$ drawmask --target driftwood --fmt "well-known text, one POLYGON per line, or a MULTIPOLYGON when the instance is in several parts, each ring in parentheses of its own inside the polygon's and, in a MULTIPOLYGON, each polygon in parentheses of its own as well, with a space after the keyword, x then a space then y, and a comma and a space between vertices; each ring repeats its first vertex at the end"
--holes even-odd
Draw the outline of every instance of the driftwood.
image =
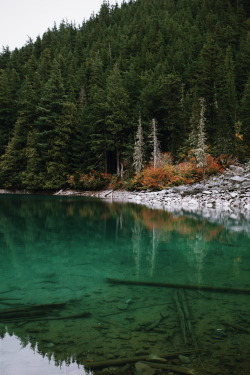
POLYGON ((108 192, 104 194, 104 197, 106 197, 110 194, 113 193, 113 190, 112 190, 108 191, 108 192))
MULTIPOLYGON (((103 361, 91 362, 85 362, 83 363, 86 368, 94 369, 103 368, 114 366, 121 366, 130 363, 135 363, 139 361, 147 361, 154 362, 154 359, 150 358, 150 355, 143 355, 145 356, 140 356, 124 358, 107 360, 103 361)), ((181 351, 179 352, 174 352, 161 355, 162 358, 172 358, 180 356, 178 355, 182 355, 193 354, 197 352, 198 351, 181 351)))
POLYGON ((180 322, 181 329, 183 337, 183 338, 185 345, 187 344, 188 340, 188 336, 187 329, 185 321, 185 316, 181 306, 180 302, 178 298, 178 294, 176 293, 174 297, 174 299, 176 304, 177 314, 179 318, 180 322))
POLYGON ((193 346, 198 350, 198 346, 196 338, 192 327, 190 315, 184 291, 183 289, 179 289, 181 290, 177 290, 174 298, 175 300, 177 310, 183 335, 184 342, 186 345, 190 339, 193 346))
POLYGON ((65 303, 55 303, 51 304, 37 305, 25 306, 19 307, 15 309, 10 309, 0 310, 0 322, 9 322, 22 321, 29 322, 27 321, 51 320, 55 320, 74 319, 90 317, 92 313, 88 312, 83 312, 75 315, 61 316, 50 316, 50 314, 54 314, 55 310, 62 309, 65 305, 65 303))
POLYGON ((29 319, 32 320, 46 320, 44 321, 51 320, 62 320, 71 319, 86 318, 91 316, 92 314, 89 312, 84 312, 79 314, 66 316, 49 317, 48 317, 33 319, 29 319))
POLYGON ((232 323, 224 321, 221 321, 222 324, 230 327, 238 331, 244 332, 245 333, 250 334, 250 329, 237 324, 232 323))
POLYGON ((63 307, 67 304, 65 303, 52 303, 52 304, 32 305, 23 306, 15 308, 0 310, 0 317, 6 315, 11 314, 15 314, 17 315, 23 313, 27 313, 39 311, 45 311, 62 308, 63 307))
POLYGON ((5 319, 0 318, 0 321, 5 322, 23 321, 24 322, 39 321, 58 320, 75 319, 82 318, 86 318, 91 316, 92 314, 89 312, 82 312, 84 313, 74 315, 64 316, 49 317, 45 316, 41 316, 35 317, 37 316, 32 317, 26 316, 13 318, 5 319))
POLYGON ((171 288, 183 289, 198 290, 223 293, 250 294, 250 288, 242 288, 226 287, 220 286, 222 287, 204 285, 186 284, 175 284, 171 283, 155 282, 146 281, 128 280, 122 280, 118 279, 106 278, 107 282, 111 284, 125 285, 144 286, 156 287, 171 288))
MULTIPOLYGON (((137 311, 138 310, 147 309, 152 307, 161 306, 165 306, 168 304, 166 303, 163 303, 159 304, 152 304, 144 306, 134 307, 136 308, 131 308, 130 307, 129 312, 137 311)), ((107 317, 109 316, 122 314, 127 312, 126 308, 125 310, 112 312, 112 313, 101 315, 103 317, 107 317)), ((171 308, 170 306, 167 307, 171 308)))

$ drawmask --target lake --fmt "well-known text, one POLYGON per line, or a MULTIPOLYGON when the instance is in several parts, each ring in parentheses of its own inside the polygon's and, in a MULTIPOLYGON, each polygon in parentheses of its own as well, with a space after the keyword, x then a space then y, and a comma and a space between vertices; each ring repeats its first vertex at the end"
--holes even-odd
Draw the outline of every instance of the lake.
MULTIPOLYGON (((111 367, 109 374, 131 374, 137 357, 143 360, 152 355, 162 357, 173 354, 164 364, 165 370, 174 372, 194 370, 195 374, 245 375, 250 373, 250 261, 249 232, 242 229, 232 230, 203 218, 160 211, 133 204, 117 203, 88 198, 14 195, 0 195, 0 374, 5 375, 82 374, 86 373, 107 374, 101 367, 111 367), (130 365, 126 367, 126 361, 118 370, 111 366, 116 360, 127 358, 130 365), (98 367, 98 361, 105 361, 106 365, 98 367)), ((160 374, 162 370, 155 370, 160 374)))

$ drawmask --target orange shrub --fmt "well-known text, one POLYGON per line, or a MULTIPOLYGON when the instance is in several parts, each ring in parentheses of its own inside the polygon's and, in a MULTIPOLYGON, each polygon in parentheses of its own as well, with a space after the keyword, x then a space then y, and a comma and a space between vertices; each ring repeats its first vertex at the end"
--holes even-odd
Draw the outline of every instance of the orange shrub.
POLYGON ((142 182, 143 184, 146 188, 161 189, 168 184, 169 178, 169 174, 163 167, 159 167, 155 168, 152 167, 145 169, 142 182))
POLYGON ((154 190, 162 189, 167 182, 167 175, 163 167, 159 167, 155 168, 151 167, 148 167, 134 177, 131 182, 131 187, 135 189, 156 189, 154 190))
POLYGON ((207 155, 206 158, 207 166, 206 164, 205 170, 205 174, 208 176, 215 174, 222 173, 224 169, 225 168, 221 165, 219 163, 217 159, 210 155, 207 155))
MULTIPOLYGON (((146 168, 141 172, 134 177, 131 183, 131 188, 140 190, 141 189, 151 189, 158 190, 166 188, 171 186, 175 186, 194 183, 203 180, 203 172, 202 168, 197 168, 195 158, 191 157, 188 161, 180 163, 176 165, 164 164, 166 165, 155 168, 151 166, 146 168)), ((220 164, 215 158, 210 155, 206 155, 206 161, 207 165, 205 167, 205 177, 222 172, 223 168, 220 164)))

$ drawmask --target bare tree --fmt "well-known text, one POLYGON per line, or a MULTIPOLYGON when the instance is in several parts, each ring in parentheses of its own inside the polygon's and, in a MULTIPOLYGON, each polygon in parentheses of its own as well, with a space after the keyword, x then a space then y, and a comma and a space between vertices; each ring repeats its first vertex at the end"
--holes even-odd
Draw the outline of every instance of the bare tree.
POLYGON ((205 122, 206 121, 205 114, 205 109, 206 111, 205 103, 205 99, 203 98, 199 98, 199 108, 198 117, 197 115, 195 109, 192 116, 191 121, 193 124, 193 129, 191 133, 190 138, 196 160, 196 164, 198 168, 202 166, 203 179, 204 181, 205 175, 205 167, 207 163, 206 158, 206 151, 207 147, 206 145, 205 122))
POLYGON ((156 168, 160 159, 161 154, 160 150, 160 146, 159 141, 157 135, 157 123, 156 119, 152 119, 152 132, 151 134, 153 147, 153 151, 152 156, 153 154, 153 160, 154 168, 156 168))
POLYGON ((143 132, 141 120, 141 116, 140 114, 139 121, 136 136, 135 140, 135 144, 133 158, 133 163, 135 170, 136 173, 139 173, 142 169, 144 165, 144 145, 143 132))

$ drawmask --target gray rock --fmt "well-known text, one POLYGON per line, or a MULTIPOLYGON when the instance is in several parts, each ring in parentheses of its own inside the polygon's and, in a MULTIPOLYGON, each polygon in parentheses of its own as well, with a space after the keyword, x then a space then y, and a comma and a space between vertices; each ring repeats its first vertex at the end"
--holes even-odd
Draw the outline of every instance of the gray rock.
POLYGON ((191 362, 190 358, 186 356, 182 355, 179 355, 178 357, 181 362, 181 363, 186 364, 190 364, 191 362))
POLYGON ((173 188, 173 191, 177 192, 181 192, 185 191, 189 189, 189 187, 185 185, 181 185, 183 186, 178 186, 173 188))
POLYGON ((154 375, 156 373, 156 369, 154 369, 149 366, 148 365, 141 362, 137 362, 135 365, 135 375, 154 375))
POLYGON ((238 193, 236 192, 231 192, 230 195, 233 199, 234 198, 238 196, 238 193))
POLYGON ((243 167, 231 165, 229 168, 235 173, 238 174, 242 174, 244 173, 244 169, 243 167))
POLYGON ((241 176, 233 176, 235 177, 231 177, 230 180, 234 182, 242 182, 247 180, 245 177, 241 176))
POLYGON ((250 178, 248 182, 248 180, 242 182, 242 186, 245 188, 250 188, 250 178))

